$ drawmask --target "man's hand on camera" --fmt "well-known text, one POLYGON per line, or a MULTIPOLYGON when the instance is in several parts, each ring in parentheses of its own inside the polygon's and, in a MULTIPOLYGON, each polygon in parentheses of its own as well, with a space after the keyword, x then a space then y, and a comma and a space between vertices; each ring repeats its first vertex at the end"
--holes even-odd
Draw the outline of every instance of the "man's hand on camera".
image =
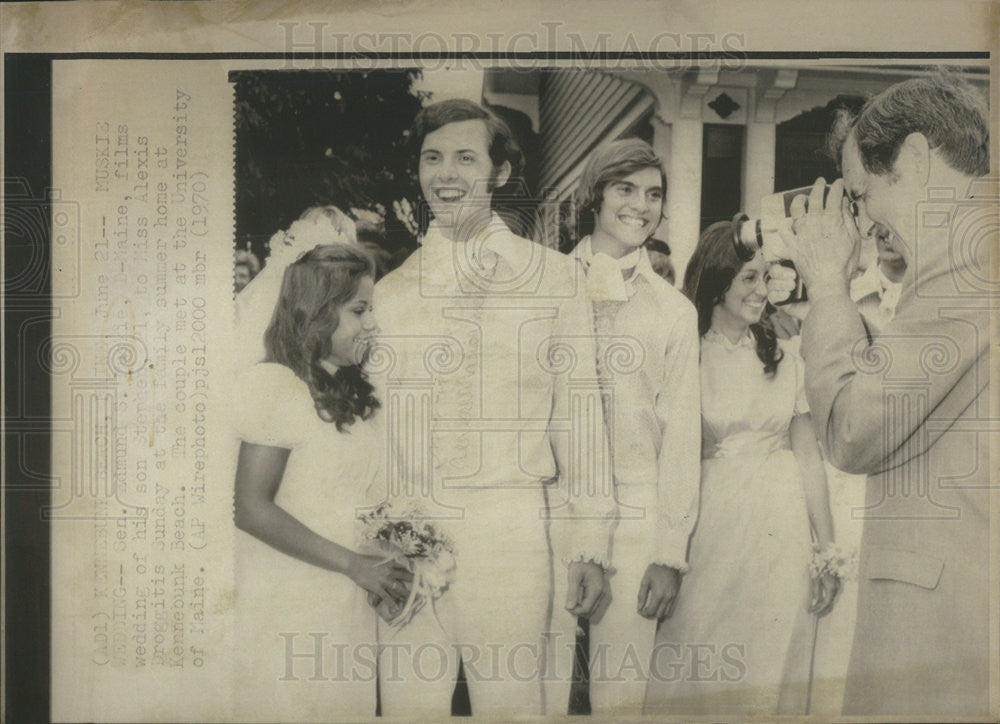
POLYGON ((811 301, 835 294, 848 294, 849 280, 856 273, 860 251, 860 238, 854 229, 849 208, 850 201, 844 196, 843 180, 839 179, 832 184, 824 204, 825 180, 820 177, 814 184, 807 200, 804 195, 797 196, 791 204, 792 232, 782 231, 781 236, 806 287, 811 301))

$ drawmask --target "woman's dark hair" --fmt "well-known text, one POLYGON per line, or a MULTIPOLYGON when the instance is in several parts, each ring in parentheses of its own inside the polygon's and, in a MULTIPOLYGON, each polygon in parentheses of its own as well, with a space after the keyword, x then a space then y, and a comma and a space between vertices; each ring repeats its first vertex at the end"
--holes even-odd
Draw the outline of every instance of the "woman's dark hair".
POLYGON ((597 149, 589 158, 582 173, 576 193, 576 200, 579 211, 579 234, 581 238, 593 233, 596 215, 599 211, 603 200, 605 188, 610 184, 621 180, 632 174, 647 168, 654 168, 659 172, 664 196, 667 191, 667 178, 660 158, 649 144, 636 138, 615 141, 597 149))
POLYGON ((359 247, 343 244, 316 246, 285 270, 278 302, 265 335, 266 361, 281 364, 289 368, 307 384, 320 418, 327 422, 333 422, 340 432, 358 418, 369 419, 381 405, 373 395, 374 390, 360 366, 341 367, 333 376, 320 363, 332 353, 331 336, 339 324, 340 308, 357 294, 361 280, 365 277, 374 277, 375 270, 373 261, 359 247))
MULTIPOLYGON (((702 232, 685 272, 683 291, 693 303, 697 311, 699 336, 703 336, 710 329, 714 306, 721 304, 734 279, 745 264, 739 257, 733 241, 735 231, 733 222, 716 222, 702 232)), ((767 318, 758 323, 750 324, 750 329, 755 339, 757 356, 764 364, 765 375, 773 375, 783 357, 777 343, 775 332, 767 318)))

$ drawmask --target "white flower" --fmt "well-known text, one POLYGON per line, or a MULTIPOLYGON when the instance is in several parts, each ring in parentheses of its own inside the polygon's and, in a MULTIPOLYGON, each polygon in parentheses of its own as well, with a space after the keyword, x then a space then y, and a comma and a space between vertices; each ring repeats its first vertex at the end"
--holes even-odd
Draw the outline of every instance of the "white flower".
POLYGON ((404 554, 408 556, 418 554, 420 547, 420 541, 417 535, 412 531, 408 531, 400 536, 400 543, 404 554))
POLYGON ((814 578, 824 574, 834 576, 844 580, 852 580, 856 577, 857 557, 856 551, 845 552, 841 547, 835 544, 829 544, 824 547, 814 546, 813 558, 810 563, 810 573, 814 578))
POLYGON ((445 573, 449 574, 455 571, 457 567, 456 560, 452 553, 446 550, 439 550, 435 557, 436 566, 445 573))
POLYGON ((449 565, 443 565, 435 559, 419 559, 415 565, 416 583, 419 592, 434 599, 439 598, 454 580, 454 559, 449 565))
POLYGON ((364 226, 371 229, 382 230, 385 222, 383 216, 374 211, 352 207, 350 211, 354 218, 364 226))
POLYGON ((421 575, 423 584, 433 598, 437 598, 448 583, 447 576, 433 565, 421 566, 421 575))
POLYGON ((286 266, 317 246, 339 243, 357 245, 355 223, 345 214, 334 207, 316 207, 306 212, 301 219, 294 221, 287 231, 276 233, 269 242, 271 253, 269 263, 279 260, 286 266))

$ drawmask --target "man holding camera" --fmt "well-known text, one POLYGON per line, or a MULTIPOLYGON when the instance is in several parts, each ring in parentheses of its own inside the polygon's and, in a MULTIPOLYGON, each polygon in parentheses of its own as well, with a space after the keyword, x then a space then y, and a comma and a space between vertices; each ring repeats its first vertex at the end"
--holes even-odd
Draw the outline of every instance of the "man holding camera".
POLYGON ((793 233, 782 234, 809 293, 812 305, 803 325, 801 351, 806 363, 806 388, 817 434, 831 462, 845 471, 868 474, 864 520, 859 577, 858 619, 845 693, 844 714, 984 716, 989 709, 989 317, 993 291, 989 277, 989 250, 996 246, 996 197, 983 178, 989 171, 987 110, 975 91, 961 80, 940 75, 901 82, 868 101, 855 119, 846 119, 841 154, 843 177, 833 183, 824 201, 825 182, 819 178, 807 198, 799 195, 792 204, 793 233), (892 232, 907 267, 895 317, 870 340, 849 290, 862 238, 892 232))

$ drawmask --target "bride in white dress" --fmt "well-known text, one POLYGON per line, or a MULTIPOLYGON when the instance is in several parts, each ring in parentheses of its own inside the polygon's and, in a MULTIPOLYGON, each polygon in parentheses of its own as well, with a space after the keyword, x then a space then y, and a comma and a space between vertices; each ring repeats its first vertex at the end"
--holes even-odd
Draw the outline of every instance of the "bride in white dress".
MULTIPOLYGON (((371 260, 355 245, 337 243, 317 246, 287 266, 265 339, 266 360, 239 374, 234 416, 241 443, 235 486, 235 522, 240 531, 237 542, 237 704, 240 720, 322 721, 373 718, 376 704, 375 611, 365 600, 366 591, 386 601, 381 613, 390 617, 406 597, 411 574, 404 565, 354 551, 358 531, 357 512, 370 503, 380 464, 374 416, 379 406, 361 366, 377 330, 371 304, 374 270, 371 260)), ((247 288, 260 307, 274 299, 265 275, 247 288)), ((243 304, 242 345, 255 346, 257 321, 243 304)), ((272 275, 281 270, 282 259, 272 259, 272 275)), ((339 237, 331 230, 317 239, 328 241, 339 237)))
POLYGON ((828 574, 810 578, 811 535, 822 550, 833 544, 834 534, 824 467, 812 428, 804 392, 803 365, 795 345, 776 340, 772 329, 761 321, 766 299, 766 266, 759 253, 749 261, 741 260, 734 249, 732 224, 714 224, 703 233, 686 271, 685 291, 697 306, 701 339, 701 376, 703 452, 700 512, 689 553, 690 571, 685 575, 673 615, 663 620, 657 633, 645 708, 647 713, 729 716, 766 716, 807 713, 815 619, 833 607, 840 580, 828 574))

